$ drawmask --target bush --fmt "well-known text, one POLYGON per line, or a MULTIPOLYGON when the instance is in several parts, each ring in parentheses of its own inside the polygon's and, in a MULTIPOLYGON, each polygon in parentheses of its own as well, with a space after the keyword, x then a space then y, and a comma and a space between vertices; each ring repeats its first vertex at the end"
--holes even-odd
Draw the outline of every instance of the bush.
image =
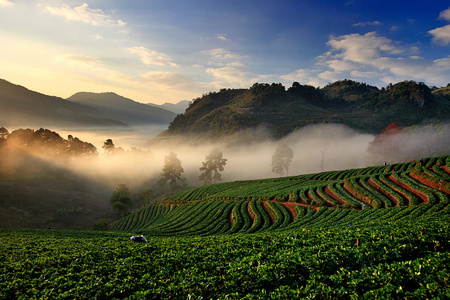
POLYGON ((109 225, 110 221, 109 219, 101 219, 92 225, 93 230, 100 231, 105 231, 109 229, 109 225))

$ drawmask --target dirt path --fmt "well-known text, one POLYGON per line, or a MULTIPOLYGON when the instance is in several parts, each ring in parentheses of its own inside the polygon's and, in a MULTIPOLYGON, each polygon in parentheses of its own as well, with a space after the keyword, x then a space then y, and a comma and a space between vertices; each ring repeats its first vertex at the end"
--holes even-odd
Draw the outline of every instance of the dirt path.
POLYGON ((350 205, 352 205, 351 204, 338 196, 327 186, 326 186, 324 190, 325 193, 329 196, 335 200, 341 205, 346 205, 344 204, 350 205))
POLYGON ((432 181, 428 179, 416 174, 410 173, 409 176, 414 179, 423 184, 434 189, 439 190, 447 194, 450 194, 450 190, 445 188, 445 187, 438 183, 432 181))
POLYGON ((273 211, 267 203, 267 201, 262 201, 263 206, 269 216, 269 217, 271 220, 272 224, 276 223, 275 222, 275 215, 273 211))
MULTIPOLYGON (((428 203, 428 198, 425 193, 424 193, 419 190, 415 189, 408 185, 400 181, 399 181, 391 175, 391 176, 388 177, 388 181, 389 180, 400 187, 410 192, 422 200, 425 204, 428 203)), ((411 204, 412 203, 408 204, 411 205, 411 204)))
POLYGON ((383 189, 376 183, 370 178, 367 181, 367 183, 371 186, 377 191, 381 194, 385 196, 387 198, 397 207, 399 206, 398 201, 394 196, 387 192, 383 189))

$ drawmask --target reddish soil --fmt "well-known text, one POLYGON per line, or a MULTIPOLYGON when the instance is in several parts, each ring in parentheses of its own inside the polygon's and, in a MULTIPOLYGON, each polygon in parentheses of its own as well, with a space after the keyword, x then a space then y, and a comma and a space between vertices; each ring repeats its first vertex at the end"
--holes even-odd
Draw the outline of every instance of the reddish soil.
POLYGON ((427 186, 431 187, 431 188, 439 190, 447 194, 450 194, 450 190, 446 188, 440 184, 432 181, 426 178, 416 174, 410 173, 409 176, 414 179, 427 186))
POLYGON ((271 220, 272 224, 275 223, 275 216, 273 211, 267 203, 267 201, 262 201, 263 206, 267 213, 268 213, 269 217, 271 220))
POLYGON ((296 203, 290 202, 284 202, 282 203, 280 202, 289 212, 291 214, 292 220, 295 220, 297 216, 295 209, 296 206, 300 204, 296 203))
MULTIPOLYGON (((390 187, 400 195, 406 202, 404 203, 408 203, 408 207, 409 206, 411 205, 411 201, 410 197, 401 190, 394 184, 389 184, 390 187)), ((385 182, 383 181, 385 180, 379 179, 386 184, 388 184, 389 183, 385 182)))
POLYGON ((316 193, 317 197, 319 197, 325 204, 325 206, 330 207, 335 207, 335 203, 329 201, 323 197, 322 196, 320 193, 316 193))
POLYGON ((295 210, 295 208, 298 204, 299 205, 303 207, 310 207, 317 211, 320 207, 316 207, 309 205, 301 203, 289 202, 280 202, 290 213, 292 217, 292 220, 294 220, 297 218, 297 214, 295 210))
POLYGON ((341 205, 347 204, 349 205, 351 204, 346 201, 342 199, 335 194, 330 190, 328 186, 326 186, 324 190, 325 193, 329 196, 335 200, 341 205))
POLYGON ((229 224, 232 226, 235 224, 234 212, 235 208, 235 206, 232 211, 231 212, 231 213, 228 217, 229 224))
POLYGON ((254 224, 255 220, 255 215, 251 208, 250 203, 249 201, 247 204, 247 211, 252 221, 252 224, 254 224))
POLYGON ((367 181, 367 183, 380 193, 390 200, 394 205, 394 206, 398 206, 398 201, 395 197, 388 193, 383 189, 376 184, 370 177, 367 181))
POLYGON ((344 185, 343 186, 345 190, 351 194, 351 195, 364 203, 368 204, 370 207, 369 202, 370 202, 368 198, 369 197, 363 197, 359 195, 356 194, 353 190, 349 188, 346 181, 344 181, 344 185))
POLYGON ((450 168, 447 166, 442 166, 441 169, 442 169, 446 172, 450 174, 450 168))
POLYGON ((420 198, 424 203, 428 203, 428 199, 426 195, 426 194, 419 190, 415 189, 412 187, 400 181, 399 181, 392 176, 389 176, 388 179, 395 184, 408 191, 412 193, 416 196, 420 198))

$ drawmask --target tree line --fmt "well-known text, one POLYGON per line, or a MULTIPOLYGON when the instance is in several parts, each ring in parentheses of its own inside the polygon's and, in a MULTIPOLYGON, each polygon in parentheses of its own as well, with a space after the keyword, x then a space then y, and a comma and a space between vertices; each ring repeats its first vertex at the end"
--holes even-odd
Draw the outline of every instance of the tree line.
MULTIPOLYGON (((66 140, 56 132, 42 128, 37 130, 29 129, 18 129, 11 132, 1 126, 0 131, 0 162, 12 158, 5 153, 15 153, 19 155, 18 149, 38 152, 53 158, 97 158, 99 153, 93 144, 83 141, 69 134, 66 140)), ((117 185, 110 199, 110 204, 118 216, 124 215, 135 205, 142 208, 156 198, 157 194, 172 193, 178 189, 187 186, 186 179, 182 176, 184 172, 181 161, 175 152, 170 152, 164 159, 164 164, 158 182, 159 192, 155 193, 152 188, 147 188, 133 196, 126 184, 121 183, 117 185)), ((200 174, 197 179, 205 185, 220 182, 228 160, 219 148, 214 148, 207 154, 199 169, 200 174)), ((293 155, 292 149, 285 143, 280 143, 272 156, 272 171, 280 176, 288 174, 289 168, 293 155)), ((114 144, 113 139, 107 139, 103 144, 104 155, 109 156, 136 154, 142 155, 142 160, 150 152, 135 148, 127 150, 114 144)))

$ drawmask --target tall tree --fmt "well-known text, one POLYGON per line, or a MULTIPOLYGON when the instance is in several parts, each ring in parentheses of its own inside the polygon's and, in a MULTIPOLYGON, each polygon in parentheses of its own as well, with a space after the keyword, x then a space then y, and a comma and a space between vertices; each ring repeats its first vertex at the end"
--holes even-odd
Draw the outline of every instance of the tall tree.
POLYGON ((113 139, 107 139, 102 147, 107 155, 122 154, 125 152, 123 148, 119 147, 115 147, 115 145, 112 140, 113 139))
POLYGON ((133 202, 130 196, 130 192, 128 188, 125 184, 118 184, 112 195, 110 199, 110 202, 113 208, 117 213, 118 217, 122 216, 132 207, 133 203, 133 202))
POLYGON ((285 171, 287 175, 288 174, 290 165, 293 157, 293 150, 288 146, 286 142, 280 142, 277 147, 273 155, 272 156, 272 171, 281 176, 283 176, 285 171))
POLYGON ((224 166, 226 165, 227 159, 223 158, 223 154, 218 148, 214 148, 210 153, 206 155, 206 161, 201 163, 203 166, 198 170, 203 171, 199 177, 199 181, 204 181, 205 185, 218 182, 216 181, 221 181, 221 176, 220 172, 224 171, 224 166))
POLYGON ((168 156, 165 157, 165 164, 162 171, 161 176, 160 183, 165 184, 166 184, 168 181, 171 188, 175 188, 177 184, 177 182, 182 180, 181 175, 184 171, 181 165, 181 161, 179 160, 177 156, 174 152, 170 152, 168 156))
POLYGON ((69 155, 74 156, 93 156, 98 154, 97 151, 96 147, 90 143, 81 141, 81 140, 76 137, 71 136, 73 135, 68 135, 67 143, 66 148, 67 146, 66 151, 69 155))

